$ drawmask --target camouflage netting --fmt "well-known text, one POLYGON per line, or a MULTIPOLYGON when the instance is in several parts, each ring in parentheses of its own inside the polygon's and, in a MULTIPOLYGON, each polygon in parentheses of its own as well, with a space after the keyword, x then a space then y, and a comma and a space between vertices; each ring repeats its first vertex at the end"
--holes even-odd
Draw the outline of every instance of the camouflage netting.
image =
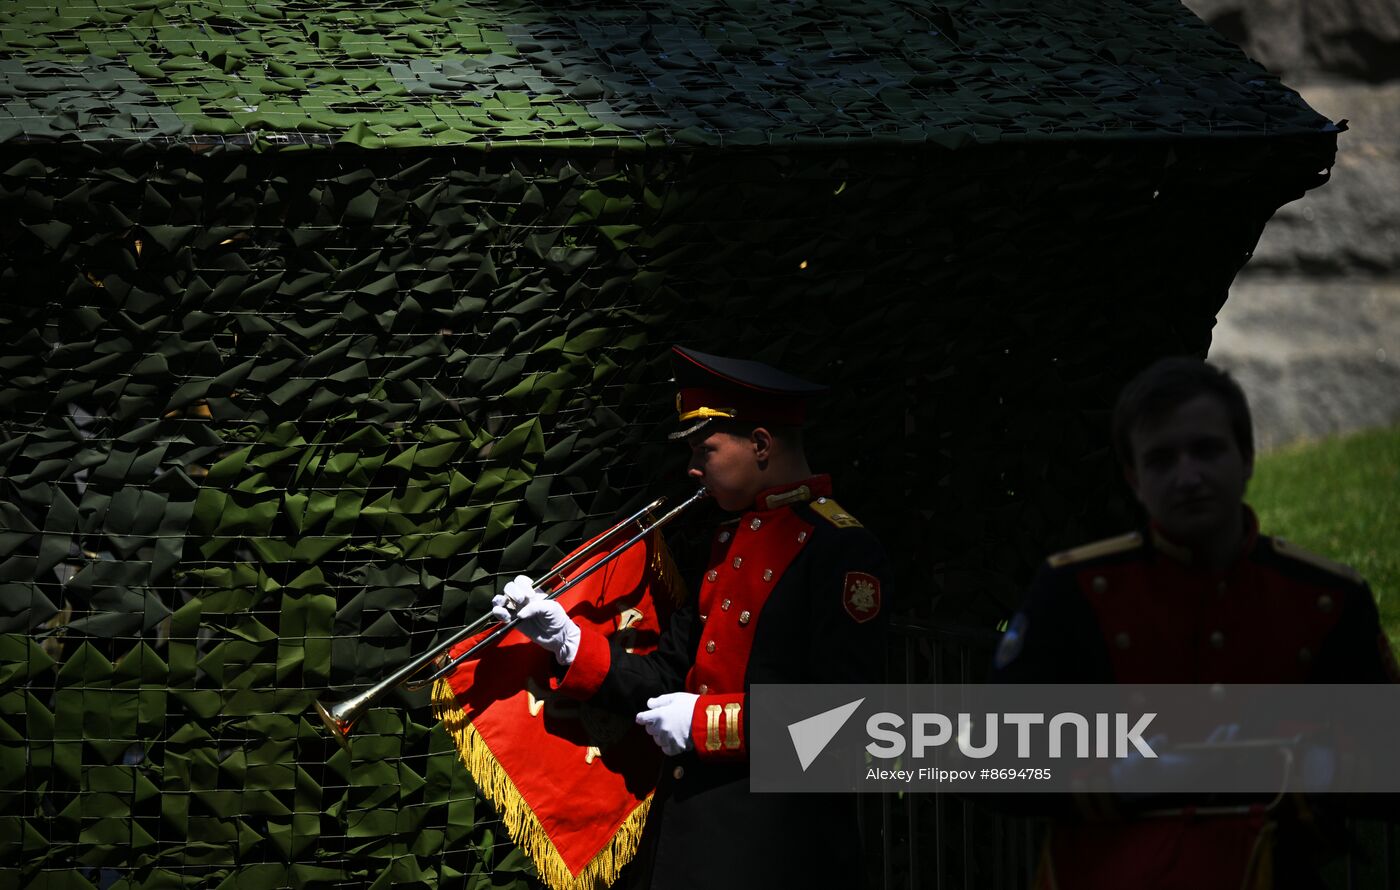
POLYGON ((0 685, 0 883, 52 887, 500 886, 533 880, 420 700, 404 693, 369 714, 347 755, 306 718, 315 697, 344 695, 478 614, 503 575, 539 570, 615 515, 659 493, 686 494, 677 447, 663 441, 671 414, 667 345, 762 358, 835 386, 810 441, 815 463, 835 473, 843 503, 881 534, 900 563, 899 610, 984 627, 1003 616, 1044 551, 1118 526, 1127 515, 1105 452, 1105 410, 1124 377, 1161 353, 1204 350, 1227 287, 1276 207, 1326 178, 1336 131, 1173 2, 769 3, 208 3, 142 0, 124 5, 3 5, 0 19, 0 685))

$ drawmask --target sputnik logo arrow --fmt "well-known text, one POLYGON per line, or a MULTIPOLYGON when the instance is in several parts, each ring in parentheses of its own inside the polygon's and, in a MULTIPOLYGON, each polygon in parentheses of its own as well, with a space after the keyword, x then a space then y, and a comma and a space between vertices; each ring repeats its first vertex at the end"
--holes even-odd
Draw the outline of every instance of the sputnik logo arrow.
POLYGON ((788 729, 803 771, 815 760, 863 702, 864 697, 849 703, 788 725, 788 729))

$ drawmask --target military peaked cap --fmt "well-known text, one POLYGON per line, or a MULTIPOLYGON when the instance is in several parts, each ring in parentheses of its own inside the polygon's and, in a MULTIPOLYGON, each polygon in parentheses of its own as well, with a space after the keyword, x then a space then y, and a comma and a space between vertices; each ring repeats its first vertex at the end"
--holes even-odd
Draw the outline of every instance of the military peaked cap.
POLYGON ((800 426, 805 419, 808 398, 827 392, 827 387, 809 382, 759 362, 715 356, 677 346, 672 348, 672 359, 678 392, 676 401, 681 429, 669 437, 679 439, 694 434, 716 419, 730 419, 748 422, 800 426))

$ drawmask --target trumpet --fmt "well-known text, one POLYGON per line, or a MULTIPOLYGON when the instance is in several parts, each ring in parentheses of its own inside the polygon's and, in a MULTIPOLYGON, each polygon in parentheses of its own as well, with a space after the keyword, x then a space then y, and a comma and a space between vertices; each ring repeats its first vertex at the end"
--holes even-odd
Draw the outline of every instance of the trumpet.
MULTIPOLYGON (((505 622, 496 621, 493 629, 465 652, 443 663, 427 677, 414 679, 425 668, 441 662, 453 646, 479 632, 495 619, 487 613, 435 646, 416 657, 380 681, 338 704, 330 705, 317 701, 314 706, 324 725, 342 746, 348 748, 348 736, 355 724, 376 700, 395 687, 401 686, 410 691, 420 691, 451 673, 459 664, 503 638, 519 622, 515 617, 505 622)), ((578 550, 536 582, 537 589, 545 590, 561 581, 569 572, 601 551, 621 532, 635 522, 640 528, 624 542, 607 551, 603 557, 566 582, 546 592, 547 599, 555 599, 600 569, 643 538, 667 524, 690 507, 709 495, 704 487, 656 519, 650 516, 667 501, 664 497, 655 500, 608 529, 589 546, 578 550)))

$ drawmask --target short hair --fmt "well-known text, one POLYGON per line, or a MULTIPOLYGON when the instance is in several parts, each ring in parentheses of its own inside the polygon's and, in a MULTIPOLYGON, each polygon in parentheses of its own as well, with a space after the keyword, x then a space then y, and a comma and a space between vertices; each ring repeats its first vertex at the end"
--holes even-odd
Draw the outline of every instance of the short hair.
POLYGON ((788 449, 803 450, 803 432, 800 426, 785 424, 771 424, 760 421, 747 421, 724 418, 714 420, 707 432, 721 432, 742 438, 750 436, 753 431, 761 427, 768 430, 776 440, 780 442, 788 449))
POLYGON ((1219 399, 1226 408, 1237 446, 1244 457, 1251 458, 1254 453, 1252 421, 1246 397, 1238 383, 1225 371, 1195 357, 1179 356, 1160 360, 1139 373, 1120 392, 1112 414, 1112 443, 1120 464, 1129 469, 1134 465, 1131 437, 1133 431, 1143 420, 1159 417, 1199 395, 1211 395, 1219 399))

